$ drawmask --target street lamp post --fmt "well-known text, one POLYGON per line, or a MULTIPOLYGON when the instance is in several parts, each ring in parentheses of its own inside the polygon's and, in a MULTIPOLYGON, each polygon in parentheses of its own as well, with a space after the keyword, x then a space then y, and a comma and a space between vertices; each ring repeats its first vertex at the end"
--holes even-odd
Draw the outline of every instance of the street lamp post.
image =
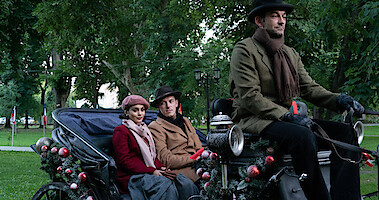
MULTIPOLYGON (((206 122, 207 126, 207 133, 211 132, 210 131, 210 123, 209 104, 209 89, 210 81, 212 81, 213 80, 209 80, 210 76, 208 71, 203 73, 201 70, 197 69, 194 72, 196 81, 198 82, 199 86, 203 83, 205 87, 206 93, 207 112, 207 118, 206 122)), ((220 70, 219 68, 215 68, 214 70, 214 74, 213 79, 214 79, 214 83, 218 83, 218 81, 220 78, 220 70)))

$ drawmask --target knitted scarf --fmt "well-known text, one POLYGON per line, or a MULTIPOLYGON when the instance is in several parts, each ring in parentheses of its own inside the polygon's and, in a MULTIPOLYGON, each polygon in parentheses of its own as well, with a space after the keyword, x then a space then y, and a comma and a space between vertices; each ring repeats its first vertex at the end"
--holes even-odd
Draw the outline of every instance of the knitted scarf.
POLYGON ((151 133, 145 123, 142 123, 139 127, 136 123, 129 119, 124 119, 122 124, 126 126, 133 134, 140 148, 142 156, 143 156, 144 162, 147 167, 152 167, 156 168, 154 161, 156 157, 156 153, 155 144, 153 139, 151 133), (149 144, 148 146, 144 140, 145 137, 148 140, 149 144))
POLYGON ((161 118, 176 126, 177 126, 182 129, 185 134, 188 134, 185 132, 187 132, 184 124, 184 120, 182 115, 178 112, 176 112, 176 119, 175 119, 168 117, 164 116, 160 111, 158 114, 158 116, 161 118))
POLYGON ((300 91, 299 80, 296 70, 288 56, 283 50, 284 40, 284 35, 279 38, 271 38, 265 29, 258 28, 253 36, 253 38, 257 40, 266 50, 271 57, 272 56, 274 77, 277 90, 278 90, 279 100, 281 102, 291 99, 292 97, 296 97, 300 95, 300 91))

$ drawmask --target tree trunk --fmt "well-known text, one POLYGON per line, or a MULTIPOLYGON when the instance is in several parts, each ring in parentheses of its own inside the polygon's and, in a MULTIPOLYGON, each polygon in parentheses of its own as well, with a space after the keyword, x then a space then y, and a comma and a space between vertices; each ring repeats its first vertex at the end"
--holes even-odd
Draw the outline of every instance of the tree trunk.
POLYGON ((5 128, 11 128, 10 117, 6 117, 6 121, 4 129, 5 128))
POLYGON ((25 124, 24 129, 29 129, 29 124, 28 119, 29 115, 28 114, 28 110, 26 110, 25 115, 25 124))
POLYGON ((337 62, 336 70, 334 76, 332 86, 331 88, 332 92, 340 92, 340 88, 343 86, 346 81, 345 73, 349 67, 349 61, 351 57, 352 53, 348 45, 348 40, 349 42, 350 38, 349 36, 345 36, 342 42, 342 47, 341 54, 337 62))
MULTIPOLYGON (((67 100, 70 93, 71 85, 71 77, 64 76, 60 75, 57 76, 59 76, 55 81, 53 85, 54 85, 55 100, 55 109, 65 107, 66 103, 67 100)), ((52 50, 53 69, 57 69, 59 65, 59 63, 62 59, 62 55, 60 55, 55 51, 57 50, 52 50)), ((54 121, 54 129, 58 126, 54 121)))
MULTIPOLYGON (((346 81, 345 73, 349 68, 349 62, 351 58, 352 54, 352 53, 348 45, 348 40, 349 42, 350 38, 347 34, 342 40, 341 51, 339 58, 337 62, 336 69, 335 73, 333 77, 333 81, 331 87, 331 91, 337 93, 341 92, 340 88, 343 86, 346 81)), ((326 112, 326 117, 325 115, 326 120, 330 120, 334 116, 337 114, 335 112, 328 110, 326 112)))
POLYGON ((117 70, 114 67, 114 66, 107 62, 103 60, 103 62, 111 71, 116 77, 118 79, 125 85, 132 94, 137 94, 141 95, 141 93, 137 91, 137 90, 135 87, 133 82, 132 81, 130 67, 125 60, 124 62, 123 60, 123 64, 125 67, 121 73, 117 70))
MULTIPOLYGON (((63 76, 61 76, 57 78, 54 84, 55 100, 55 108, 58 108, 65 107, 66 102, 70 92, 71 86, 71 77, 63 76)), ((62 55, 58 55, 56 51, 54 50, 52 50, 53 69, 56 69, 59 65, 59 63, 62 59, 62 55)))

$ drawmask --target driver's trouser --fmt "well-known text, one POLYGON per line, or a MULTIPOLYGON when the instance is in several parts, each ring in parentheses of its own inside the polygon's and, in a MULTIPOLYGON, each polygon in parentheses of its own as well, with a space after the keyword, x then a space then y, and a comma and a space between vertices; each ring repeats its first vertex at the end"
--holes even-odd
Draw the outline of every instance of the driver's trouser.
MULTIPOLYGON (((278 121, 272 123, 262 131, 262 137, 278 143, 281 149, 292 156, 295 172, 299 175, 305 172, 308 176, 307 179, 300 184, 308 200, 326 200, 330 199, 337 200, 360 200, 360 186, 359 165, 347 162, 342 160, 332 151, 330 158, 331 162, 330 171, 330 184, 331 182, 330 195, 327 189, 318 163, 317 152, 320 149, 331 149, 330 145, 321 139, 316 137, 309 128, 288 122, 278 121)), ((357 145, 357 140, 350 127, 346 124, 335 122, 317 120, 313 120, 317 123, 326 131, 330 138, 351 144, 357 145)), ((361 154, 357 152, 349 151, 336 147, 339 154, 343 157, 349 158, 356 161, 360 158, 361 154)))

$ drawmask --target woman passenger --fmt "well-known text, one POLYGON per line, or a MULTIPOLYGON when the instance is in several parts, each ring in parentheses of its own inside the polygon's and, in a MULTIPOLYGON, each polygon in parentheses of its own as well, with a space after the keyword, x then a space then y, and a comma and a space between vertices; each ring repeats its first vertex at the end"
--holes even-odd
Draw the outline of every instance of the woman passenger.
POLYGON ((112 140, 115 153, 114 157, 117 167, 117 186, 121 194, 125 194, 129 193, 132 199, 186 199, 192 195, 198 193, 198 190, 191 180, 180 174, 174 174, 168 169, 157 159, 156 154, 155 144, 151 134, 148 128, 144 122, 145 111, 149 108, 149 103, 143 97, 136 95, 130 95, 124 99, 121 106, 124 111, 123 121, 122 125, 115 128, 112 140))

